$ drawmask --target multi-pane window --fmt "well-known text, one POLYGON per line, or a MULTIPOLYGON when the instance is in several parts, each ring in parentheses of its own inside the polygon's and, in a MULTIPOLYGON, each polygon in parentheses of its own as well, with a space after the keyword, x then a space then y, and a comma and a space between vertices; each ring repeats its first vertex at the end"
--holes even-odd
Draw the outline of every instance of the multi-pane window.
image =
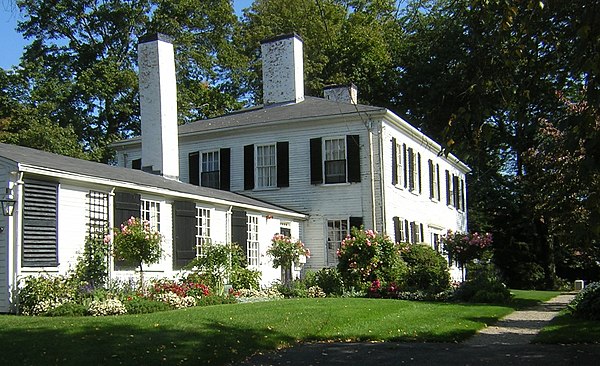
POLYGON ((93 191, 88 192, 88 237, 93 240, 102 240, 104 237, 108 228, 108 201, 109 197, 108 193, 93 191))
POLYGON ((201 185, 205 187, 220 188, 220 172, 219 151, 211 151, 202 153, 201 160, 201 185))
POLYGON ((211 244, 211 211, 212 210, 200 207, 196 207, 196 256, 200 257, 205 255, 205 250, 207 245, 211 244))
POLYGON ((291 238, 291 223, 289 222, 281 222, 280 225, 280 234, 285 236, 289 238, 291 238))
POLYGON ((160 202, 151 200, 147 200, 141 199, 141 219, 149 222, 150 226, 153 230, 160 231, 160 202))
POLYGON ((247 258, 249 266, 259 266, 259 242, 258 225, 258 221, 259 217, 254 215, 247 215, 247 258))
POLYGON ((454 188, 453 177, 448 170, 445 170, 446 184, 446 202, 448 206, 454 206, 454 201, 455 197, 454 188))
POLYGON ((256 145, 256 188, 268 188, 277 186, 277 169, 276 148, 276 144, 270 145, 256 145))
POLYGON ((429 174, 430 182, 429 186, 430 192, 430 197, 432 200, 439 201, 440 199, 440 194, 439 171, 439 164, 435 164, 432 160, 429 160, 429 174))
POLYGON ((339 183, 346 183, 346 139, 342 138, 335 138, 333 139, 324 139, 324 164, 325 182, 326 184, 339 183))
POLYGON ((341 220, 327 220, 327 261, 328 265, 335 265, 338 261, 337 253, 340 247, 342 242, 348 234, 348 222, 345 218, 341 220))
POLYGON ((417 244, 415 243, 419 243, 423 241, 423 237, 424 231, 423 224, 420 223, 415 221, 410 223, 411 235, 411 242, 417 244))
POLYGON ((394 171, 395 175, 393 183, 397 186, 406 188, 407 186, 406 146, 405 144, 396 143, 394 138, 394 152, 395 156, 393 160, 395 165, 394 171))
POLYGON ((417 193, 421 193, 421 160, 420 153, 415 152, 412 148, 407 148, 408 172, 408 187, 411 192, 417 193))

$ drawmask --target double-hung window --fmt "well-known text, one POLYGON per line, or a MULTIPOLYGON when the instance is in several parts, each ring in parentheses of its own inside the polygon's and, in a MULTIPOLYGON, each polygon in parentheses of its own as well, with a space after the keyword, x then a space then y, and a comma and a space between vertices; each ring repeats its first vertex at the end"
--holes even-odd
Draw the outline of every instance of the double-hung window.
POLYGON ((392 184, 398 187, 407 187, 407 156, 407 150, 406 145, 397 142, 396 138, 392 138, 392 184))
POLYGON ((429 181, 430 199, 436 201, 440 201, 440 192, 439 171, 439 164, 435 164, 432 160, 429 160, 429 181))
POLYGON ((220 187, 220 172, 219 151, 212 151, 208 152, 203 152, 201 159, 201 186, 219 189, 220 187))
POLYGON ((348 219, 344 219, 340 220, 327 220, 327 265, 334 265, 338 263, 338 259, 337 254, 342 242, 348 234, 348 219))
POLYGON ((211 243, 211 210, 206 208, 196 207, 196 256, 201 257, 205 255, 206 246, 211 243))
POLYGON ((151 200, 141 199, 141 219, 149 222, 150 226, 152 230, 160 231, 160 202, 151 200))
POLYGON ((324 170, 325 182, 326 184, 339 183, 346 183, 346 140, 343 138, 334 138, 332 139, 324 139, 324 170))
POLYGON ((268 188, 277 187, 277 165, 276 144, 271 144, 269 145, 256 145, 256 181, 255 188, 268 188))
POLYGON ((259 216, 253 215, 247 215, 247 258, 249 266, 259 266, 259 243, 258 222, 259 216))

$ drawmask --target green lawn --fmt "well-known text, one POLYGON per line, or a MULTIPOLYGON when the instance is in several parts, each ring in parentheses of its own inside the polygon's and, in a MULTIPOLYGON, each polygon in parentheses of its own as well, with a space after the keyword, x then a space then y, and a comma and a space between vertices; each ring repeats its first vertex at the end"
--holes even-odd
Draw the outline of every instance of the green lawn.
POLYGON ((600 343, 600 321, 585 320, 576 318, 570 315, 567 311, 563 311, 560 315, 553 320, 550 325, 544 328, 535 338, 535 342, 540 343, 560 344, 579 343, 600 343))
MULTIPOLYGON (((27 365, 50 364, 73 365, 91 364, 114 365, 123 364, 168 365, 205 363, 218 364, 237 361, 258 351, 272 350, 303 341, 329 340, 350 341, 460 341, 470 336, 484 326, 513 311, 514 306, 471 305, 401 301, 397 300, 328 298, 324 299, 296 299, 254 303, 201 307, 151 314, 96 318, 90 317, 60 318, 0 316, 0 365, 27 365)), ((516 295, 523 301, 533 301, 537 294, 526 292, 516 295)))

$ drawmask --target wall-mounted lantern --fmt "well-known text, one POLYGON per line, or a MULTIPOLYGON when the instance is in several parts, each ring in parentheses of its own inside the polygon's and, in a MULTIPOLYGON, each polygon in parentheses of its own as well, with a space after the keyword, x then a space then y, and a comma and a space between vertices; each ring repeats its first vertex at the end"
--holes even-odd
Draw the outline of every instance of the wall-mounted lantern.
POLYGON ((15 204, 16 202, 13 196, 12 191, 10 188, 6 188, 5 192, 3 196, 0 200, 0 201, 2 208, 2 214, 5 216, 13 216, 15 204))

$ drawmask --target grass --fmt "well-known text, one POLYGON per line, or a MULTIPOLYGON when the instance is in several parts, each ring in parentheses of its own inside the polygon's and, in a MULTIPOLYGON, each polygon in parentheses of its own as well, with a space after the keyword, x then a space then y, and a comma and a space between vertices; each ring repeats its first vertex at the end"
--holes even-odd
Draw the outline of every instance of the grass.
MULTIPOLYGON (((181 310, 141 315, 96 318, 90 317, 63 317, 59 318, 0 316, 0 343, 3 351, 0 355, 0 364, 36 365, 41 364, 79 365, 85 363, 106 365, 129 364, 157 365, 162 364, 222 364, 239 360, 258 352, 272 350, 307 341, 419 341, 448 342, 464 340, 484 326, 513 311, 514 305, 508 306, 414 302, 394 300, 325 298, 327 299, 295 299, 266 302, 190 308, 181 310)), ((536 301, 537 294, 525 292, 516 295, 524 301, 536 301)))
POLYGON ((537 305, 538 303, 542 302, 547 301, 560 294, 560 292, 554 291, 540 291, 520 290, 512 289, 510 293, 514 296, 511 304, 515 310, 518 310, 537 305))
POLYGON ((569 312, 565 310, 558 315, 555 319, 536 336, 535 343, 560 344, 587 343, 600 343, 600 321, 580 319, 572 316, 569 312))

